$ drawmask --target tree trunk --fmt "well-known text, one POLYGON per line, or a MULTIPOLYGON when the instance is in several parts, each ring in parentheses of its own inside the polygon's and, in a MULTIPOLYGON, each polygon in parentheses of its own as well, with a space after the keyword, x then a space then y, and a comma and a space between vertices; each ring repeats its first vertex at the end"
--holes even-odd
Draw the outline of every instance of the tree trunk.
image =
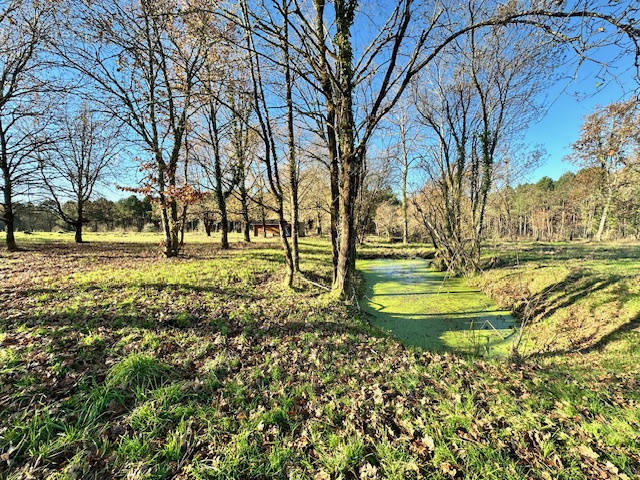
POLYGON ((403 171, 402 186, 402 202, 403 228, 403 242, 405 245, 409 243, 408 218, 408 213, 407 190, 407 183, 408 169, 406 163, 403 171))
POLYGON ((226 206, 226 200, 223 189, 223 179, 220 154, 219 141, 219 136, 217 120, 217 108, 212 103, 210 106, 209 117, 211 124, 211 129, 213 134, 214 160, 215 191, 218 208, 220 212, 221 220, 220 224, 221 230, 221 249, 229 249, 228 234, 229 227, 226 206))
POLYGON ((14 225, 14 217, 13 212, 5 211, 4 220, 5 220, 6 236, 6 246, 9 251, 18 251, 16 240, 15 242, 14 225))
POLYGON ((15 217, 13 211, 13 207, 11 195, 11 185, 7 175, 5 177, 4 202, 4 209, 3 216, 6 232, 6 246, 9 251, 15 251, 18 249, 16 244, 14 231, 15 227, 15 217))
MULTIPOLYGON (((179 238, 179 225, 180 227, 178 208, 177 201, 173 197, 170 202, 171 224, 170 230, 171 238, 171 243, 172 257, 177 257, 180 249, 179 238)), ((175 188, 176 184, 175 172, 170 170, 169 181, 169 185, 171 189, 175 188)))
MULTIPOLYGON (((169 215, 167 207, 163 204, 161 208, 162 223, 164 235, 164 255, 169 258, 175 256, 172 248, 171 225, 170 227, 169 215)), ((164 202, 165 198, 164 195, 161 195, 161 202, 164 202)))
POLYGON ((180 239, 179 243, 180 245, 184 245, 184 237, 187 221, 187 212, 188 208, 187 204, 183 205, 183 206, 180 225, 180 239))
POLYGON ((241 202, 242 206, 243 226, 244 241, 248 243, 252 242, 251 241, 250 234, 250 223, 248 207, 248 202, 246 189, 241 185, 241 202))
POLYGON ((4 141, 4 137, 2 137, 2 158, 0 158, 4 183, 3 196, 4 211, 3 212, 3 219, 5 224, 6 234, 5 242, 8 250, 11 251, 15 251, 18 249, 16 244, 14 232, 15 228, 15 216, 13 211, 11 175, 7 160, 4 152, 6 152, 6 145, 4 141))
POLYGON ((283 43, 282 41, 284 56, 285 80, 287 112, 287 124, 289 167, 290 192, 291 224, 291 240, 293 267, 296 272, 300 272, 299 261, 299 250, 298 246, 299 226, 298 177, 298 170, 296 160, 293 114, 292 85, 292 81, 290 65, 288 23, 288 5, 283 1, 284 22, 283 25, 283 43))
POLYGON ((316 228, 317 234, 320 238, 322 235, 322 231, 321 214, 320 209, 317 209, 317 224, 316 228))
MULTIPOLYGON (((331 194, 330 217, 330 233, 332 249, 333 276, 332 280, 335 282, 337 275, 339 252, 339 236, 338 232, 340 200, 339 181, 339 168, 337 154, 334 149, 334 154, 330 155, 330 186, 331 194)), ((333 140, 333 149, 337 148, 333 140)), ((334 135, 332 125, 331 130, 332 130, 331 135, 334 135)))
POLYGON ((353 55, 350 34, 350 29, 353 23, 356 2, 343 0, 335 0, 334 4, 336 20, 335 44, 337 45, 337 58, 340 87, 338 94, 339 98, 336 120, 336 134, 340 151, 340 157, 342 164, 342 188, 339 196, 340 202, 340 241, 336 276, 332 289, 333 293, 343 299, 351 299, 354 293, 354 286, 356 233, 354 229, 354 218, 362 158, 355 150, 355 142, 352 93, 353 89, 353 55))
POLYGON ((164 236, 164 255, 169 258, 177 255, 173 248, 171 227, 166 197, 164 193, 166 187, 165 180, 165 176, 166 166, 160 155, 161 154, 156 154, 156 161, 158 172, 158 179, 159 199, 161 207, 161 213, 162 225, 164 236))
POLYGON ((247 216, 244 222, 243 228, 243 232, 244 240, 247 243, 251 243, 250 230, 250 223, 247 216))
POLYGON ((355 205, 357 193, 359 162, 352 153, 350 158, 343 157, 343 164, 342 187, 340 194, 340 238, 336 278, 332 289, 334 293, 343 299, 350 299, 354 292, 354 277, 356 233, 355 228, 355 205))
MULTIPOLYGON (((339 220, 339 175, 338 150, 336 132, 336 109, 333 86, 329 74, 328 65, 326 59, 326 47, 323 40, 320 45, 321 49, 319 58, 322 75, 322 90, 327 106, 326 129, 327 145, 329 153, 330 187, 331 198, 330 209, 330 232, 332 251, 333 274, 332 279, 334 283, 337 277, 339 250, 338 226, 339 220)), ((325 0, 313 0, 316 13, 316 34, 318 39, 324 38, 325 34, 324 17, 325 0)))
POLYGON ((218 195, 218 202, 220 210, 221 220, 220 224, 221 240, 221 249, 229 249, 228 232, 229 228, 226 208, 226 204, 222 195, 218 195), (220 197, 222 197, 222 201, 220 201, 220 197))
POLYGON ((292 254, 294 270, 298 273, 300 271, 299 260, 299 248, 298 244, 299 232, 299 212, 297 196, 297 191, 296 194, 291 194, 291 199, 292 219, 291 226, 292 254))
POLYGON ((286 222, 284 218, 283 210, 281 207, 278 212, 279 222, 280 237, 283 248, 285 254, 285 258, 287 267, 287 274, 285 279, 285 283, 290 289, 293 285, 293 281, 295 272, 295 267, 293 258, 291 250, 289 243, 287 239, 286 226, 286 222))
POLYGON ((407 141, 407 137, 406 124, 401 120, 400 128, 402 147, 403 162, 402 166, 401 199, 401 206, 403 225, 403 244, 407 245, 409 241, 408 224, 408 215, 407 192, 407 181, 409 170, 409 155, 407 141))
POLYGON ((83 243, 82 232, 83 229, 82 222, 78 221, 75 226, 75 243, 83 243))
POLYGON ((609 187, 607 194, 607 196, 603 210, 599 225, 597 232, 595 236, 595 240, 599 243, 602 239, 602 235, 603 235, 609 210, 613 195, 613 188, 609 187))
POLYGON ((83 211, 83 203, 81 199, 78 199, 77 204, 77 219, 75 225, 74 224, 75 230, 75 243, 83 243, 82 233, 83 229, 84 218, 83 211))

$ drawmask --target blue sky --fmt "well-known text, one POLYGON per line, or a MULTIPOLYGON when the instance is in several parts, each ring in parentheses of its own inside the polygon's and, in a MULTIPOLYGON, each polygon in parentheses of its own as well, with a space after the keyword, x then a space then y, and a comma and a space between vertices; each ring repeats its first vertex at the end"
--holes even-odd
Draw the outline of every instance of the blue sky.
MULTIPOLYGON (((549 80, 549 87, 544 93, 540 101, 549 107, 538 122, 530 126, 524 135, 524 143, 530 147, 541 146, 546 153, 542 163, 524 177, 518 178, 515 182, 534 182, 544 176, 556 179, 569 170, 575 171, 576 167, 563 159, 570 151, 570 145, 578 139, 581 125, 586 115, 592 112, 597 105, 604 105, 626 98, 633 89, 640 86, 629 69, 632 58, 627 58, 625 62, 610 62, 612 76, 602 78, 599 67, 587 63, 576 72, 575 58, 568 58, 568 64, 560 66, 557 73, 566 78, 575 77, 570 83, 566 80, 557 82, 549 80)), ((368 37, 367 23, 361 20, 361 28, 355 28, 354 43, 360 47, 369 43, 359 37, 368 37)), ((620 52, 616 49, 604 47, 590 53, 602 60, 611 60, 620 52)), ((119 178, 120 185, 135 184, 136 171, 130 171, 127 179, 119 178)), ((129 194, 117 191, 110 194, 116 197, 121 197, 129 194)), ((370 143, 375 144, 381 137, 374 137, 370 143)), ((381 0, 384 7, 390 5, 381 0)))
POLYGON ((580 136, 580 128, 586 115, 593 112, 597 105, 604 105, 627 98, 639 86, 630 68, 630 62, 627 66, 621 65, 614 76, 603 79, 598 75, 598 69, 588 66, 583 67, 578 73, 577 79, 569 83, 561 82, 553 86, 547 91, 550 107, 538 123, 531 125, 525 135, 525 142, 530 145, 542 145, 546 151, 545 161, 524 180, 529 181, 536 181, 545 175, 555 179, 568 171, 575 171, 576 167, 563 159, 571 151, 570 146, 580 136))

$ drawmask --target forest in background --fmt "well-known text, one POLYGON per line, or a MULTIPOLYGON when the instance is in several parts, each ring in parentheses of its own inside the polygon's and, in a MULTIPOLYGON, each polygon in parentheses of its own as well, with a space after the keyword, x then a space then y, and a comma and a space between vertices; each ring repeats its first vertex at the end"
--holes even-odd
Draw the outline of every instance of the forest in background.
MULTIPOLYGON (((545 176, 535 183, 521 184, 514 188, 506 187, 491 193, 488 200, 486 240, 509 240, 522 239, 542 241, 592 239, 597 233, 604 206, 603 177, 600 169, 592 168, 567 173, 555 180, 545 176)), ((147 198, 142 200, 133 195, 114 202, 103 197, 87 202, 87 230, 94 232, 160 232, 161 219, 147 198)), ((621 172, 621 181, 605 222, 604 238, 609 240, 640 239, 640 180, 636 171, 621 172)), ((401 242, 403 233, 401 202, 393 192, 391 183, 378 192, 371 192, 371 207, 361 227, 360 239, 369 233, 401 242)), ((30 232, 72 231, 53 209, 54 205, 46 201, 39 203, 16 203, 16 230, 30 232)), ((308 203, 306 194, 300 197, 300 217, 307 235, 327 235, 328 217, 327 202, 319 203, 315 197, 308 203)), ((216 209, 207 210, 196 204, 187 217, 186 230, 207 233, 206 224, 210 226, 209 233, 220 230, 216 209)), ((419 213, 415 209, 409 208, 409 241, 430 242, 428 231, 420 223, 419 213)), ((243 221, 241 213, 231 206, 229 217, 233 231, 243 231, 243 221)), ((260 224, 260 212, 253 209, 251 219, 260 224)), ((63 207, 72 211, 76 204, 71 202, 63 207)))

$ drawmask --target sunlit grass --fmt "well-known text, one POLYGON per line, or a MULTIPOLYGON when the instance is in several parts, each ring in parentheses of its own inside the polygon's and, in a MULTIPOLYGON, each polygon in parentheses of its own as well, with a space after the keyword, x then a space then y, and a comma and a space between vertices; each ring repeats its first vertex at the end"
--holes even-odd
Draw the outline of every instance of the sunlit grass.
MULTIPOLYGON (((158 235, 87 234, 88 244, 75 246, 69 234, 19 235, 25 250, 2 258, 2 294, 11 295, 0 317, 0 477, 5 478, 193 478, 204 479, 431 478, 592 479, 604 471, 620 478, 634 478, 639 472, 638 332, 632 329, 608 337, 602 347, 582 354, 560 353, 546 359, 532 358, 517 367, 499 359, 444 353, 405 347, 391 336, 367 326, 367 316, 327 297, 325 290, 301 281, 291 291, 283 285, 284 262, 277 239, 260 240, 247 247, 235 233, 231 251, 220 251, 216 238, 189 234, 182 258, 165 260, 160 252, 158 235)), ((534 291, 564 278, 589 250, 564 251, 562 246, 531 246, 530 259, 514 266, 505 247, 505 264, 474 279, 455 280, 443 290, 460 291, 471 281, 499 287, 521 274, 534 291)), ((637 307, 637 280, 615 272, 615 281, 574 303, 597 320, 611 310, 627 319, 637 307)), ((305 238, 302 242, 302 269, 327 286, 332 275, 328 239, 305 238)), ((623 270, 634 254, 624 250, 594 254, 593 267, 567 287, 585 287, 585 282, 611 280, 608 262, 623 270)), ((364 256, 428 256, 429 246, 396 246, 373 240, 363 247, 364 256)), ((461 310, 457 294, 441 297, 437 306, 461 310)), ((417 315, 425 306, 406 301, 395 306, 417 315)), ((401 286, 405 293, 417 292, 426 285, 422 280, 401 286)), ((551 316, 551 323, 578 306, 564 306, 551 316)), ((508 291, 493 290, 498 300, 508 291)), ((549 299, 563 297, 555 290, 549 299)))

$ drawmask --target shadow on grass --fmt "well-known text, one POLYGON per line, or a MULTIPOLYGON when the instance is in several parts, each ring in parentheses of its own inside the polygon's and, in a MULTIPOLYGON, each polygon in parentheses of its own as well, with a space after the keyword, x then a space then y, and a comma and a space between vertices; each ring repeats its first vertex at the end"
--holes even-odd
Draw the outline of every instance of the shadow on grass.
POLYGON ((640 329, 640 313, 630 320, 620 325, 613 330, 602 336, 596 340, 595 336, 583 339, 581 343, 587 343, 588 346, 581 348, 574 348, 554 349, 533 354, 533 357, 543 358, 550 357, 560 356, 578 353, 582 354, 586 354, 604 349, 610 344, 620 340, 622 336, 634 330, 640 329), (592 343, 588 343, 590 339, 592 343))
POLYGON ((627 303, 638 297, 629 276, 602 272, 588 268, 574 268, 556 281, 535 294, 531 294, 528 289, 520 290, 498 290, 498 295, 502 297, 504 303, 510 304, 518 317, 527 321, 528 331, 525 335, 533 342, 534 350, 529 354, 533 357, 554 357, 578 352, 585 353, 602 348, 618 338, 617 334, 638 328, 640 314, 635 311, 627 311, 627 303), (613 317, 608 321, 607 315, 612 316, 622 315, 631 319, 620 325, 620 319, 613 317))
POLYGON ((619 339, 623 335, 633 330, 636 330, 640 328, 640 313, 629 321, 619 326, 615 329, 602 337, 590 346, 583 350, 581 350, 581 353, 585 353, 601 349, 610 343, 619 339))
POLYGON ((535 320, 541 320, 549 317, 559 310, 570 306, 576 303, 580 299, 592 294, 618 282, 621 277, 611 274, 607 275, 594 272, 588 269, 580 269, 572 271, 562 280, 547 287, 533 296, 527 301, 528 309, 522 305, 516 308, 517 313, 521 315, 526 315, 535 320))
POLYGON ((185 293, 189 292, 200 293, 208 293, 240 299, 261 299, 263 298, 254 291, 254 285, 249 286, 245 285, 239 286, 215 286, 203 284, 199 284, 163 282, 124 282, 120 283, 109 284, 108 286, 92 284, 85 285, 63 291, 58 288, 43 287, 31 288, 18 293, 24 297, 30 297, 43 294, 59 294, 64 293, 66 297, 75 295, 79 293, 96 292, 114 293, 129 289, 151 290, 155 290, 159 292, 166 292, 185 293))

